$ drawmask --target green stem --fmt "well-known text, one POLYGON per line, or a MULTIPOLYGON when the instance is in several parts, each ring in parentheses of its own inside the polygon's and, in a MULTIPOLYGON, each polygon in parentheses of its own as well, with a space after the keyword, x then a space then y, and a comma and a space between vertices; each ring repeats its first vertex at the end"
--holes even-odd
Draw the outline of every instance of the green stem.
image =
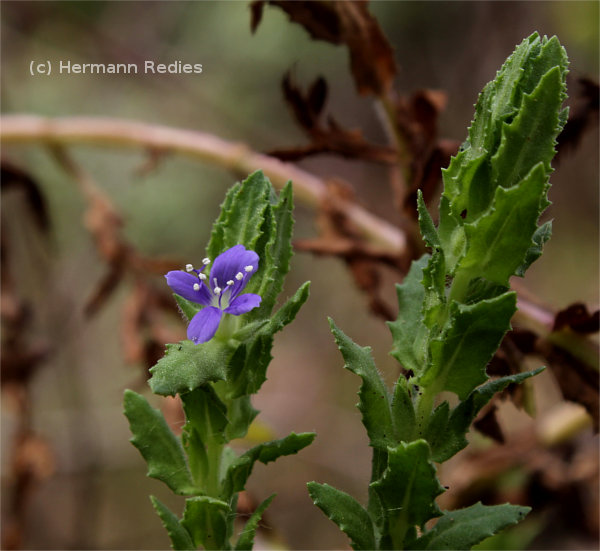
POLYGON ((207 478, 205 486, 205 491, 208 496, 216 498, 221 498, 221 482, 220 478, 221 468, 221 462, 224 445, 210 440, 206 445, 208 461, 207 478))

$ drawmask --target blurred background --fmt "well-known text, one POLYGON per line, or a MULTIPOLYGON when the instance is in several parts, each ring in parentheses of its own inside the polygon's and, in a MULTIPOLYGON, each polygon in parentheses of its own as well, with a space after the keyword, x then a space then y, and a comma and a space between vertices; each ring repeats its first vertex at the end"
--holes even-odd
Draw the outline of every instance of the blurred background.
MULTIPOLYGON (((128 342, 121 326, 137 282, 126 276, 90 316, 89 301, 108 271, 90 228, 87 197, 44 146, 8 144, 1 151, 12 178, 27 180, 28 186, 2 186, 3 309, 20 305, 5 303, 4 284, 27 305, 17 330, 36 372, 2 385, 2 496, 4 548, 20 545, 26 549, 168 549, 169 541, 147 497, 151 492, 179 512, 183 505, 155 480, 145 477, 145 463, 131 444, 121 404, 124 388, 143 389, 147 365, 127 360, 128 342), (16 479, 20 467, 30 475, 16 479)), ((347 128, 359 128, 370 142, 386 144, 386 134, 372 97, 358 95, 351 75, 347 48, 315 40, 278 8, 265 6, 261 23, 252 35, 248 2, 16 2, 2 1, 2 112, 53 116, 85 115, 121 118, 207 132, 263 152, 307 143, 283 98, 280 81, 290 69, 302 89, 322 74, 329 86, 328 112, 347 128), (142 63, 146 59, 202 63, 202 75, 29 75, 29 62, 68 59, 75 63, 142 63)), ((312 281, 311 296, 295 322, 277 337, 269 377, 253 404, 262 411, 260 431, 277 438, 293 431, 317 431, 317 440, 299 455, 256 467, 248 487, 248 501, 257 503, 275 491, 279 495, 268 512, 261 536, 264 546, 295 549, 348 548, 345 536, 312 505, 304 485, 309 480, 328 482, 364 501, 370 472, 370 451, 355 403, 359 380, 344 370, 326 321, 328 315, 359 344, 372 346, 377 365, 391 382, 399 369, 388 353, 392 340, 383 320, 369 313, 366 301, 340 259, 297 253, 283 295, 288 296, 307 279, 312 281)), ((392 45, 399 70, 395 83, 399 95, 425 89, 444 90, 448 104, 439 117, 439 135, 449 140, 464 141, 478 93, 520 41, 534 31, 558 37, 569 53, 571 94, 578 94, 577 79, 599 80, 598 2, 374 2, 369 8, 392 45)), ((143 256, 200 261, 225 191, 241 176, 224 167, 169 155, 151 159, 147 152, 75 145, 68 149, 73 161, 83 167, 122 218, 121 235, 143 256)), ((566 447, 559 460, 546 449, 534 467, 519 467, 518 458, 492 474, 458 455, 439 472, 451 501, 454 488, 467 488, 474 502, 486 495, 536 507, 524 524, 494 542, 495 549, 590 549, 597 545, 598 512, 597 438, 577 409, 578 426, 548 446, 566 447)), ((593 125, 576 146, 561 154, 549 193, 553 204, 545 217, 554 219, 553 237, 520 285, 556 311, 578 301, 594 309, 598 303, 598 130, 593 125)), ((339 177, 350 185, 361 205, 394 224, 397 220, 384 165, 325 154, 301 160, 299 166, 323 178, 339 177)), ((538 421, 510 403, 503 404, 499 415, 508 442, 535 438, 541 423, 569 415, 552 374, 546 371, 533 384, 538 421)), ((297 200, 295 239, 309 239, 318 235, 317 212, 297 200)), ((185 327, 174 317, 163 334, 183 338, 185 327)), ((489 438, 474 433, 474 449, 488 451, 496 446, 489 438)), ((393 306, 393 279, 391 275, 383 296, 393 306)), ((156 288, 165 285, 160 275, 150 277, 156 288)), ((169 408, 153 395, 154 405, 169 408)))

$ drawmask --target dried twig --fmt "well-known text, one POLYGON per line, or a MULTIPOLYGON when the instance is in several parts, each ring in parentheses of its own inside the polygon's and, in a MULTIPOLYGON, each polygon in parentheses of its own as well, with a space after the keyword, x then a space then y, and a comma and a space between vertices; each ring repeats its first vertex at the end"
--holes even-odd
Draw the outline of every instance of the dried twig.
MULTIPOLYGON (((252 151, 244 144, 229 142, 212 135, 205 133, 117 119, 84 117, 49 118, 33 115, 6 115, 0 118, 0 139, 4 145, 35 143, 66 145, 72 144, 140 148, 156 151, 176 153, 220 165, 243 174, 262 169, 276 187, 281 188, 291 179, 294 184, 296 197, 305 204, 318 208, 327 197, 327 188, 321 179, 291 164, 282 162, 272 157, 252 151)), ((375 216, 358 205, 339 199, 339 206, 368 239, 379 245, 384 246, 393 254, 405 255, 407 242, 405 234, 397 228, 375 216)))

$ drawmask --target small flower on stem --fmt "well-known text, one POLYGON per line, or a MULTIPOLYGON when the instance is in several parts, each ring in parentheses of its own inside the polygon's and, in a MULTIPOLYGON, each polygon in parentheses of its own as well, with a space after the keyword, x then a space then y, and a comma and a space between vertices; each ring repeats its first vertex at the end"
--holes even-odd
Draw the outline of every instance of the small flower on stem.
POLYGON ((242 245, 236 245, 219 255, 215 260, 208 276, 202 272, 211 261, 207 258, 202 260, 203 267, 198 271, 190 264, 186 265, 186 271, 171 271, 165 275, 168 284, 175 293, 190 301, 205 306, 191 319, 187 332, 188 339, 198 344, 209 341, 215 335, 224 313, 238 315, 246 313, 260 305, 261 297, 256 294, 248 293, 240 295, 252 275, 257 270, 259 258, 255 251, 248 250, 242 245))

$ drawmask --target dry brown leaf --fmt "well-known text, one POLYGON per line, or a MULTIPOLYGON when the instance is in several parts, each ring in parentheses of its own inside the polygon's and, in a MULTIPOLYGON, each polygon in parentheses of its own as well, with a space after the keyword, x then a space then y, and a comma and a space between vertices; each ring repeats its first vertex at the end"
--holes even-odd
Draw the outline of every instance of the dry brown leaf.
MULTIPOLYGON (((393 50, 382 31, 377 21, 368 11, 368 1, 347 1, 341 2, 319 1, 291 1, 271 0, 266 3, 280 8, 288 14, 290 20, 303 26, 314 39, 326 41, 337 45, 344 44, 349 48, 351 69, 358 92, 362 95, 373 94, 379 96, 385 95, 390 90, 396 74, 396 66, 393 50)), ((251 3, 251 29, 255 31, 262 17, 262 12, 265 1, 251 3)))

